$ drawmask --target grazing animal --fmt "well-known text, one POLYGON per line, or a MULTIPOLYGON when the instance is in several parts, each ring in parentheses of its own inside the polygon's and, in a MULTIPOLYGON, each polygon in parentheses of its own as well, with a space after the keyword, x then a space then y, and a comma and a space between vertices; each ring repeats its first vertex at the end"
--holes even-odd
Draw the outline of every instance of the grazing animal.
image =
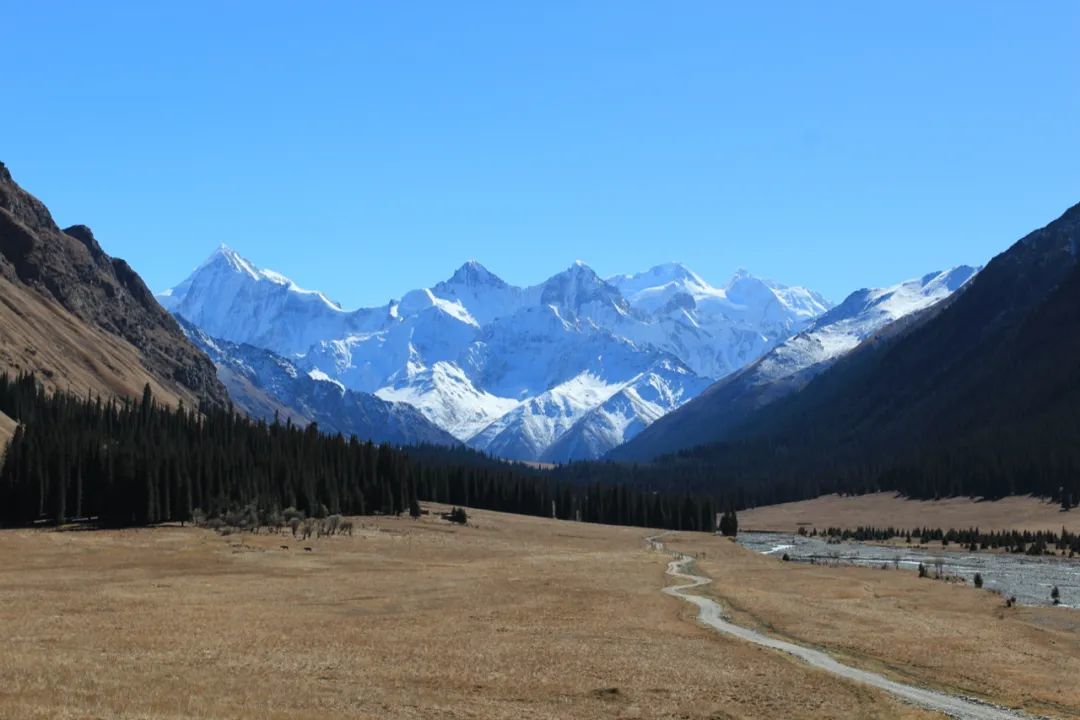
POLYGON ((308 546, 307 546, 303 548, 305 552, 312 552, 312 547, 308 546))
POLYGON ((353 533, 353 522, 346 520, 341 522, 338 528, 338 532, 341 534, 347 534, 352 537, 353 533))
POLYGON ((285 550, 289 550, 289 546, 287 545, 282 545, 281 544, 280 549, 285 550))

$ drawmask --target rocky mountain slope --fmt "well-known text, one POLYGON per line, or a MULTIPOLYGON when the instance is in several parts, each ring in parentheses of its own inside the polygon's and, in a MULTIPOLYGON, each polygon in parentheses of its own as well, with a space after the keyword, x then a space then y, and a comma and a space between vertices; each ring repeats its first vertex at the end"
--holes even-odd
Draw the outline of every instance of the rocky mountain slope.
POLYGON ((414 290, 382 307, 346 311, 317 292, 301 289, 280 273, 264 270, 223 246, 181 283, 158 297, 167 308, 214 337, 259 347, 289 358, 305 371, 317 371, 350 389, 413 405, 433 423, 471 446, 505 457, 522 460, 595 458, 694 396, 712 380, 739 368, 806 326, 830 305, 811 291, 768 283, 741 272, 723 288, 715 288, 681 265, 660 266, 647 273, 604 280, 581 261, 534 287, 517 287, 507 283, 473 260, 433 287, 414 290))
POLYGON ((108 396, 138 396, 149 382, 159 397, 192 405, 227 403, 226 390, 217 380, 213 364, 187 340, 174 319, 163 310, 135 272, 123 260, 111 258, 100 247, 89 228, 81 225, 60 230, 45 205, 17 185, 7 168, 0 163, 0 369, 16 372, 33 370, 49 387, 84 392, 90 390, 108 396))
POLYGON ((323 432, 337 433, 379 443, 387 442, 398 445, 432 444, 457 445, 458 441, 426 419, 418 410, 407 404, 388 402, 369 394, 350 390, 317 371, 305 372, 290 360, 263 349, 216 339, 181 319, 181 324, 191 340, 216 363, 219 375, 236 407, 250 416, 272 422, 275 418, 303 427, 315 422, 323 432))
POLYGON ((840 304, 817 318, 807 329, 783 342, 746 368, 719 381, 679 409, 659 419, 630 441, 612 451, 608 457, 621 460, 643 460, 697 445, 722 440, 729 430, 769 403, 798 390, 864 341, 903 318, 912 316, 933 306, 964 286, 978 270, 968 266, 960 266, 946 271, 933 273, 885 288, 860 290, 853 293, 840 304))

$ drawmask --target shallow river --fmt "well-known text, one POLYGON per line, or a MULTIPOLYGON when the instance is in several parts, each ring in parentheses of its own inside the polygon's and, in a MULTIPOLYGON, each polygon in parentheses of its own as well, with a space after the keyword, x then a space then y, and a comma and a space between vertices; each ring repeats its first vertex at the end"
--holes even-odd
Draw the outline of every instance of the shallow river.
POLYGON ((739 533, 738 542, 747 548, 766 554, 781 556, 786 552, 793 561, 877 567, 887 564, 890 570, 898 566, 902 569, 915 570, 921 562, 932 575, 936 573, 939 561, 946 575, 963 577, 971 584, 976 573, 981 573, 985 589, 999 591, 1006 597, 1015 596, 1020 603, 1031 605, 1051 605, 1051 590, 1055 586, 1059 587, 1061 604, 1080 609, 1080 560, 1007 554, 974 553, 961 550, 940 552, 903 546, 891 547, 850 541, 830 545, 819 537, 803 537, 793 533, 739 533))

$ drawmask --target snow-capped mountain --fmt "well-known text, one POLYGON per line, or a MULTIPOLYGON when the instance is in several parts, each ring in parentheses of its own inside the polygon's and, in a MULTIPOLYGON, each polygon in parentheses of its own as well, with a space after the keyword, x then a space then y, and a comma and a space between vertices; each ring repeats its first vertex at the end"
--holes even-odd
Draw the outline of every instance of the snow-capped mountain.
POLYGON ((853 293, 840 304, 821 315, 805 330, 789 338, 740 371, 720 380, 678 410, 658 420, 634 438, 610 453, 612 459, 641 460, 720 439, 757 409, 797 390, 860 344, 899 320, 916 315, 940 302, 962 287, 979 271, 976 267, 960 266, 946 271, 932 273, 885 288, 860 290, 853 293))
POLYGON ((601 403, 587 412, 548 446, 540 458, 546 462, 559 463, 596 458, 631 439, 655 421, 679 407, 702 391, 711 381, 695 375, 681 363, 664 360, 631 380, 601 403))
POLYGON ((369 394, 348 390, 339 382, 316 370, 304 371, 291 361, 268 350, 213 338, 180 317, 181 327, 190 340, 213 360, 218 370, 218 375, 236 406, 251 416, 269 421, 276 417, 302 427, 314 422, 325 431, 354 435, 361 439, 402 445, 422 443, 453 445, 459 441, 429 421, 411 405, 386 401, 369 394))
POLYGON ((629 439, 658 418, 689 400, 714 380, 740 368, 805 327, 830 306, 821 297, 805 289, 780 286, 740 272, 723 288, 714 288, 682 265, 663 265, 644 273, 605 280, 580 261, 537 286, 519 287, 508 284, 475 261, 466 262, 446 281, 410 292, 382 307, 348 311, 316 292, 301 289, 279 273, 263 270, 223 246, 178 286, 158 296, 164 306, 215 338, 273 351, 304 372, 340 383, 344 388, 415 406, 426 419, 464 442, 497 455, 521 460, 594 458, 629 439))
POLYGON ((227 246, 223 244, 183 282, 157 296, 159 302, 172 313, 183 317, 213 337, 266 348, 285 355, 303 354, 315 343, 327 338, 336 338, 361 329, 368 323, 377 324, 377 319, 370 319, 368 311, 346 312, 319 292, 302 289, 279 273, 258 268, 227 246))
POLYGON ((672 353, 700 375, 717 379, 738 370, 793 334, 803 329, 818 316, 830 308, 830 304, 818 294, 804 288, 784 286, 757 278, 740 269, 723 288, 713 287, 682 264, 672 263, 655 267, 643 273, 613 277, 608 282, 621 291, 637 314, 648 316, 650 323, 626 322, 620 330, 635 342, 654 345, 672 353))
POLYGON ((855 347, 878 330, 899 319, 927 308, 952 294, 974 276, 978 269, 967 266, 959 266, 949 270, 933 273, 885 288, 860 290, 853 293, 840 304, 822 315, 805 331, 791 338, 766 355, 750 369, 757 384, 785 377, 834 359, 855 347))

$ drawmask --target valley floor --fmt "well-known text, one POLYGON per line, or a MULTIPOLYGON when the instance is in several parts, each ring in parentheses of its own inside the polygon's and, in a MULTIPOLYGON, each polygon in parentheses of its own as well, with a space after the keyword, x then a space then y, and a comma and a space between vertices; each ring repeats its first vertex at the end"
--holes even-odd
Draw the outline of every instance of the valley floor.
MULTIPOLYGON (((783 654, 724 636, 694 623, 694 607, 661 593, 670 556, 648 548, 646 530, 570 523, 474 511, 468 528, 454 527, 430 515, 418 520, 364 517, 355 536, 299 542, 286 535, 219 535, 203 530, 176 527, 102 532, 0 531, 0 631, 0 717, 21 718, 816 718, 936 718, 874 689, 832 677, 783 654)), ((1005 609, 991 593, 917 579, 910 573, 800 566, 761 556, 712 535, 680 533, 663 538, 671 549, 697 554, 696 570, 715 579, 703 590, 733 610, 733 619, 783 637, 834 650, 851 664, 1063 718, 1080 714, 1080 689, 1067 679, 1080 676, 1080 612, 1046 608, 1005 609)))
POLYGON ((860 526, 893 527, 906 530, 925 527, 933 529, 964 529, 976 527, 983 531, 1020 530, 1060 532, 1063 526, 1071 532, 1080 532, 1080 507, 1063 513, 1059 505, 1029 496, 1016 496, 994 501, 979 501, 968 498, 950 498, 934 501, 910 500, 891 493, 876 493, 860 496, 848 497, 829 495, 810 500, 767 506, 739 513, 740 529, 764 531, 795 532, 801 527, 822 529, 833 527, 854 529, 860 526))

